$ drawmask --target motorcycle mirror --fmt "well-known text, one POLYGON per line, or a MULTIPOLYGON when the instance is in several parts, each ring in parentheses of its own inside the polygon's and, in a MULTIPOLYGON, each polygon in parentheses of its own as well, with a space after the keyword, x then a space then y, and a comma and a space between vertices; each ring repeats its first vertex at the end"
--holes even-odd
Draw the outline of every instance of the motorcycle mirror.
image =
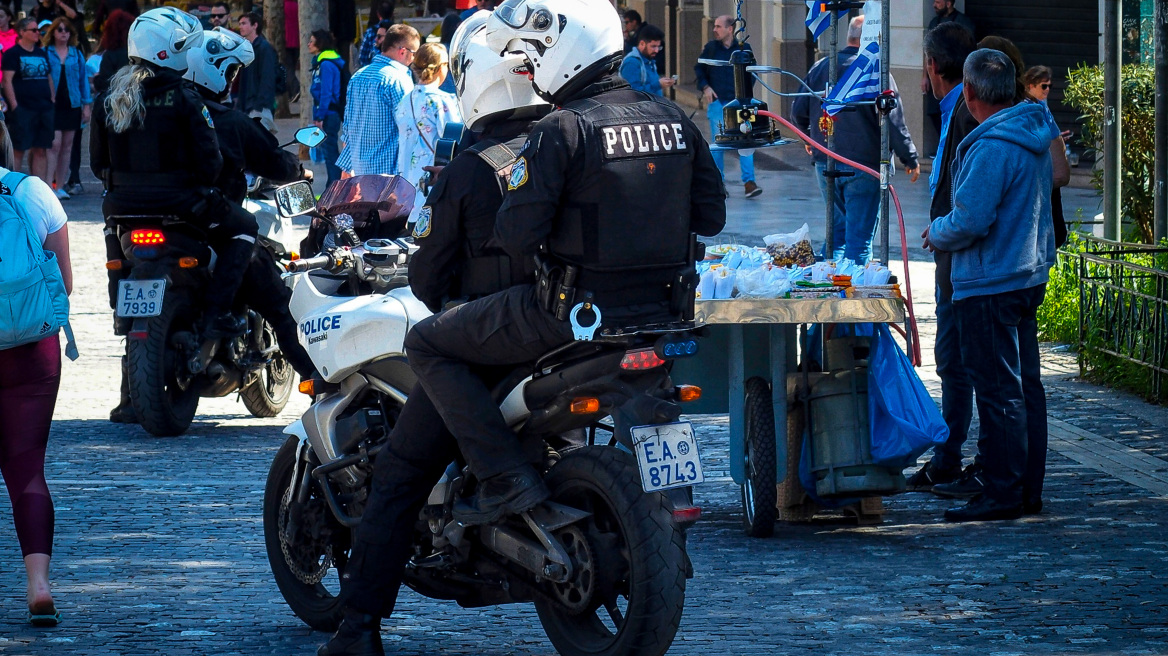
POLYGON ((290 218, 307 214, 316 210, 316 201, 310 184, 304 181, 298 181, 277 188, 275 192, 276 206, 281 217, 290 218))
POLYGON ((306 127, 299 130, 295 133, 295 140, 300 143, 311 148, 319 145, 324 139, 326 135, 319 127, 306 127))

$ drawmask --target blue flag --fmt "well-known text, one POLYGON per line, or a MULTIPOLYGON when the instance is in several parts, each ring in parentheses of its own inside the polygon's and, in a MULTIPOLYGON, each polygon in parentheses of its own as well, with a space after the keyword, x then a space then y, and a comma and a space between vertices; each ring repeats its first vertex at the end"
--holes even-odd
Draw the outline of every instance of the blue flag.
MULTIPOLYGON (((808 12, 805 23, 814 38, 818 39, 821 34, 829 27, 832 17, 830 13, 823 10, 823 2, 820 0, 806 0, 806 4, 808 8, 808 12)), ((841 10, 836 13, 836 17, 842 17, 847 15, 847 10, 841 10)))
POLYGON ((837 82, 835 86, 827 95, 823 103, 824 109, 829 116, 833 116, 843 109, 847 103, 871 100, 881 93, 880 78, 880 65, 879 46, 877 42, 871 41, 862 49, 837 82))

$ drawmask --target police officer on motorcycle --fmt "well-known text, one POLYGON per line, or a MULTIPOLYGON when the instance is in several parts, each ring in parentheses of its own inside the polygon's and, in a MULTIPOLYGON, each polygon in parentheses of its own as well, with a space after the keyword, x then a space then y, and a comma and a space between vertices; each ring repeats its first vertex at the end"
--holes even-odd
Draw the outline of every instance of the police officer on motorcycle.
MULTIPOLYGON (((494 521, 507 512, 522 512, 549 496, 539 474, 506 423, 474 366, 525 364, 574 338, 565 316, 557 316, 553 299, 563 286, 549 275, 570 265, 578 272, 578 293, 603 309, 604 326, 625 326, 680 318, 694 293, 691 234, 716 235, 725 224, 725 194, 721 176, 697 127, 672 102, 632 90, 617 74, 623 47, 620 20, 608 0, 567 3, 557 0, 508 0, 490 17, 484 37, 493 52, 519 52, 526 59, 536 93, 560 108, 539 121, 507 176, 507 190, 493 234, 515 261, 540 255, 541 275, 554 294, 540 296, 538 284, 518 285, 446 311, 420 323, 406 337, 406 351, 425 394, 411 396, 398 420, 400 426, 417 413, 438 412, 480 483, 478 497, 455 513, 464 525, 494 521)), ((414 489, 420 481, 435 482, 454 451, 452 442, 391 439, 377 459, 374 486, 353 553, 341 579, 345 617, 334 638, 317 652, 321 656, 382 655, 378 623, 392 611, 410 544, 409 533, 427 493, 414 489), (382 493, 394 502, 375 505, 377 478, 394 482, 382 493), (391 516, 373 523, 379 512, 391 516)))
MULTIPOLYGON (((281 148, 275 137, 254 119, 221 103, 238 73, 255 59, 251 43, 236 33, 220 28, 205 32, 202 44, 188 52, 188 68, 184 75, 201 95, 215 125, 223 164, 216 186, 231 203, 240 205, 247 194, 246 171, 281 183, 303 178, 304 172, 295 154, 281 148)), ((240 290, 247 305, 258 312, 272 327, 285 358, 302 377, 310 377, 314 370, 313 362, 298 341, 297 326, 288 309, 291 293, 281 280, 278 266, 266 248, 256 248, 244 275, 244 282, 240 290)))
MULTIPOLYGON (((129 63, 110 80, 110 87, 95 110, 91 142, 91 163, 94 173, 104 181, 107 191, 102 210, 107 219, 106 238, 108 260, 123 259, 116 228, 107 218, 114 215, 175 215, 205 231, 219 258, 206 293, 201 338, 208 339, 243 333, 245 319, 231 315, 231 306, 252 255, 257 229, 254 218, 215 189, 223 164, 213 119, 200 95, 181 78, 187 67, 187 53, 201 44, 204 36, 201 24, 193 16, 168 6, 146 12, 133 21, 128 36, 129 63)), ((111 275, 111 303, 117 281, 111 275)))

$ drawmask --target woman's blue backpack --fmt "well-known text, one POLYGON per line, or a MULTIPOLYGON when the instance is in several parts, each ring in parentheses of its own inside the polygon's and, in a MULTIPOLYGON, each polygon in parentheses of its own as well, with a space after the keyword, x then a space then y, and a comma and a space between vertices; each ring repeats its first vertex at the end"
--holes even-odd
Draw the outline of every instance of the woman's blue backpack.
POLYGON ((14 197, 16 189, 29 176, 16 172, 9 172, 0 179, 0 349, 7 349, 45 339, 64 327, 67 340, 66 354, 72 359, 76 359, 77 351, 69 321, 69 302, 55 254, 44 249, 32 224, 14 197))

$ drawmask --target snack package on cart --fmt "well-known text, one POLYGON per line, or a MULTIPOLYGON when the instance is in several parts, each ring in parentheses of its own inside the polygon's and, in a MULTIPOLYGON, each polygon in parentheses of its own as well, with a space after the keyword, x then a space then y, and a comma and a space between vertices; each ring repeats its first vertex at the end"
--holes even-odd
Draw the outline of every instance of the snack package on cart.
POLYGON ((697 298, 702 300, 719 299, 727 299, 732 298, 738 271, 716 264, 703 271, 700 275, 697 293, 697 298))
POLYGON ((781 267, 786 267, 794 265, 806 267, 815 263, 815 257, 809 237, 809 226, 805 223, 802 227, 792 233, 768 235, 764 237, 767 252, 773 259, 774 264, 781 267))
POLYGON ((790 270, 767 264, 748 271, 741 271, 738 276, 737 281, 738 292, 740 297, 758 298, 780 298, 786 295, 791 289, 790 270))

